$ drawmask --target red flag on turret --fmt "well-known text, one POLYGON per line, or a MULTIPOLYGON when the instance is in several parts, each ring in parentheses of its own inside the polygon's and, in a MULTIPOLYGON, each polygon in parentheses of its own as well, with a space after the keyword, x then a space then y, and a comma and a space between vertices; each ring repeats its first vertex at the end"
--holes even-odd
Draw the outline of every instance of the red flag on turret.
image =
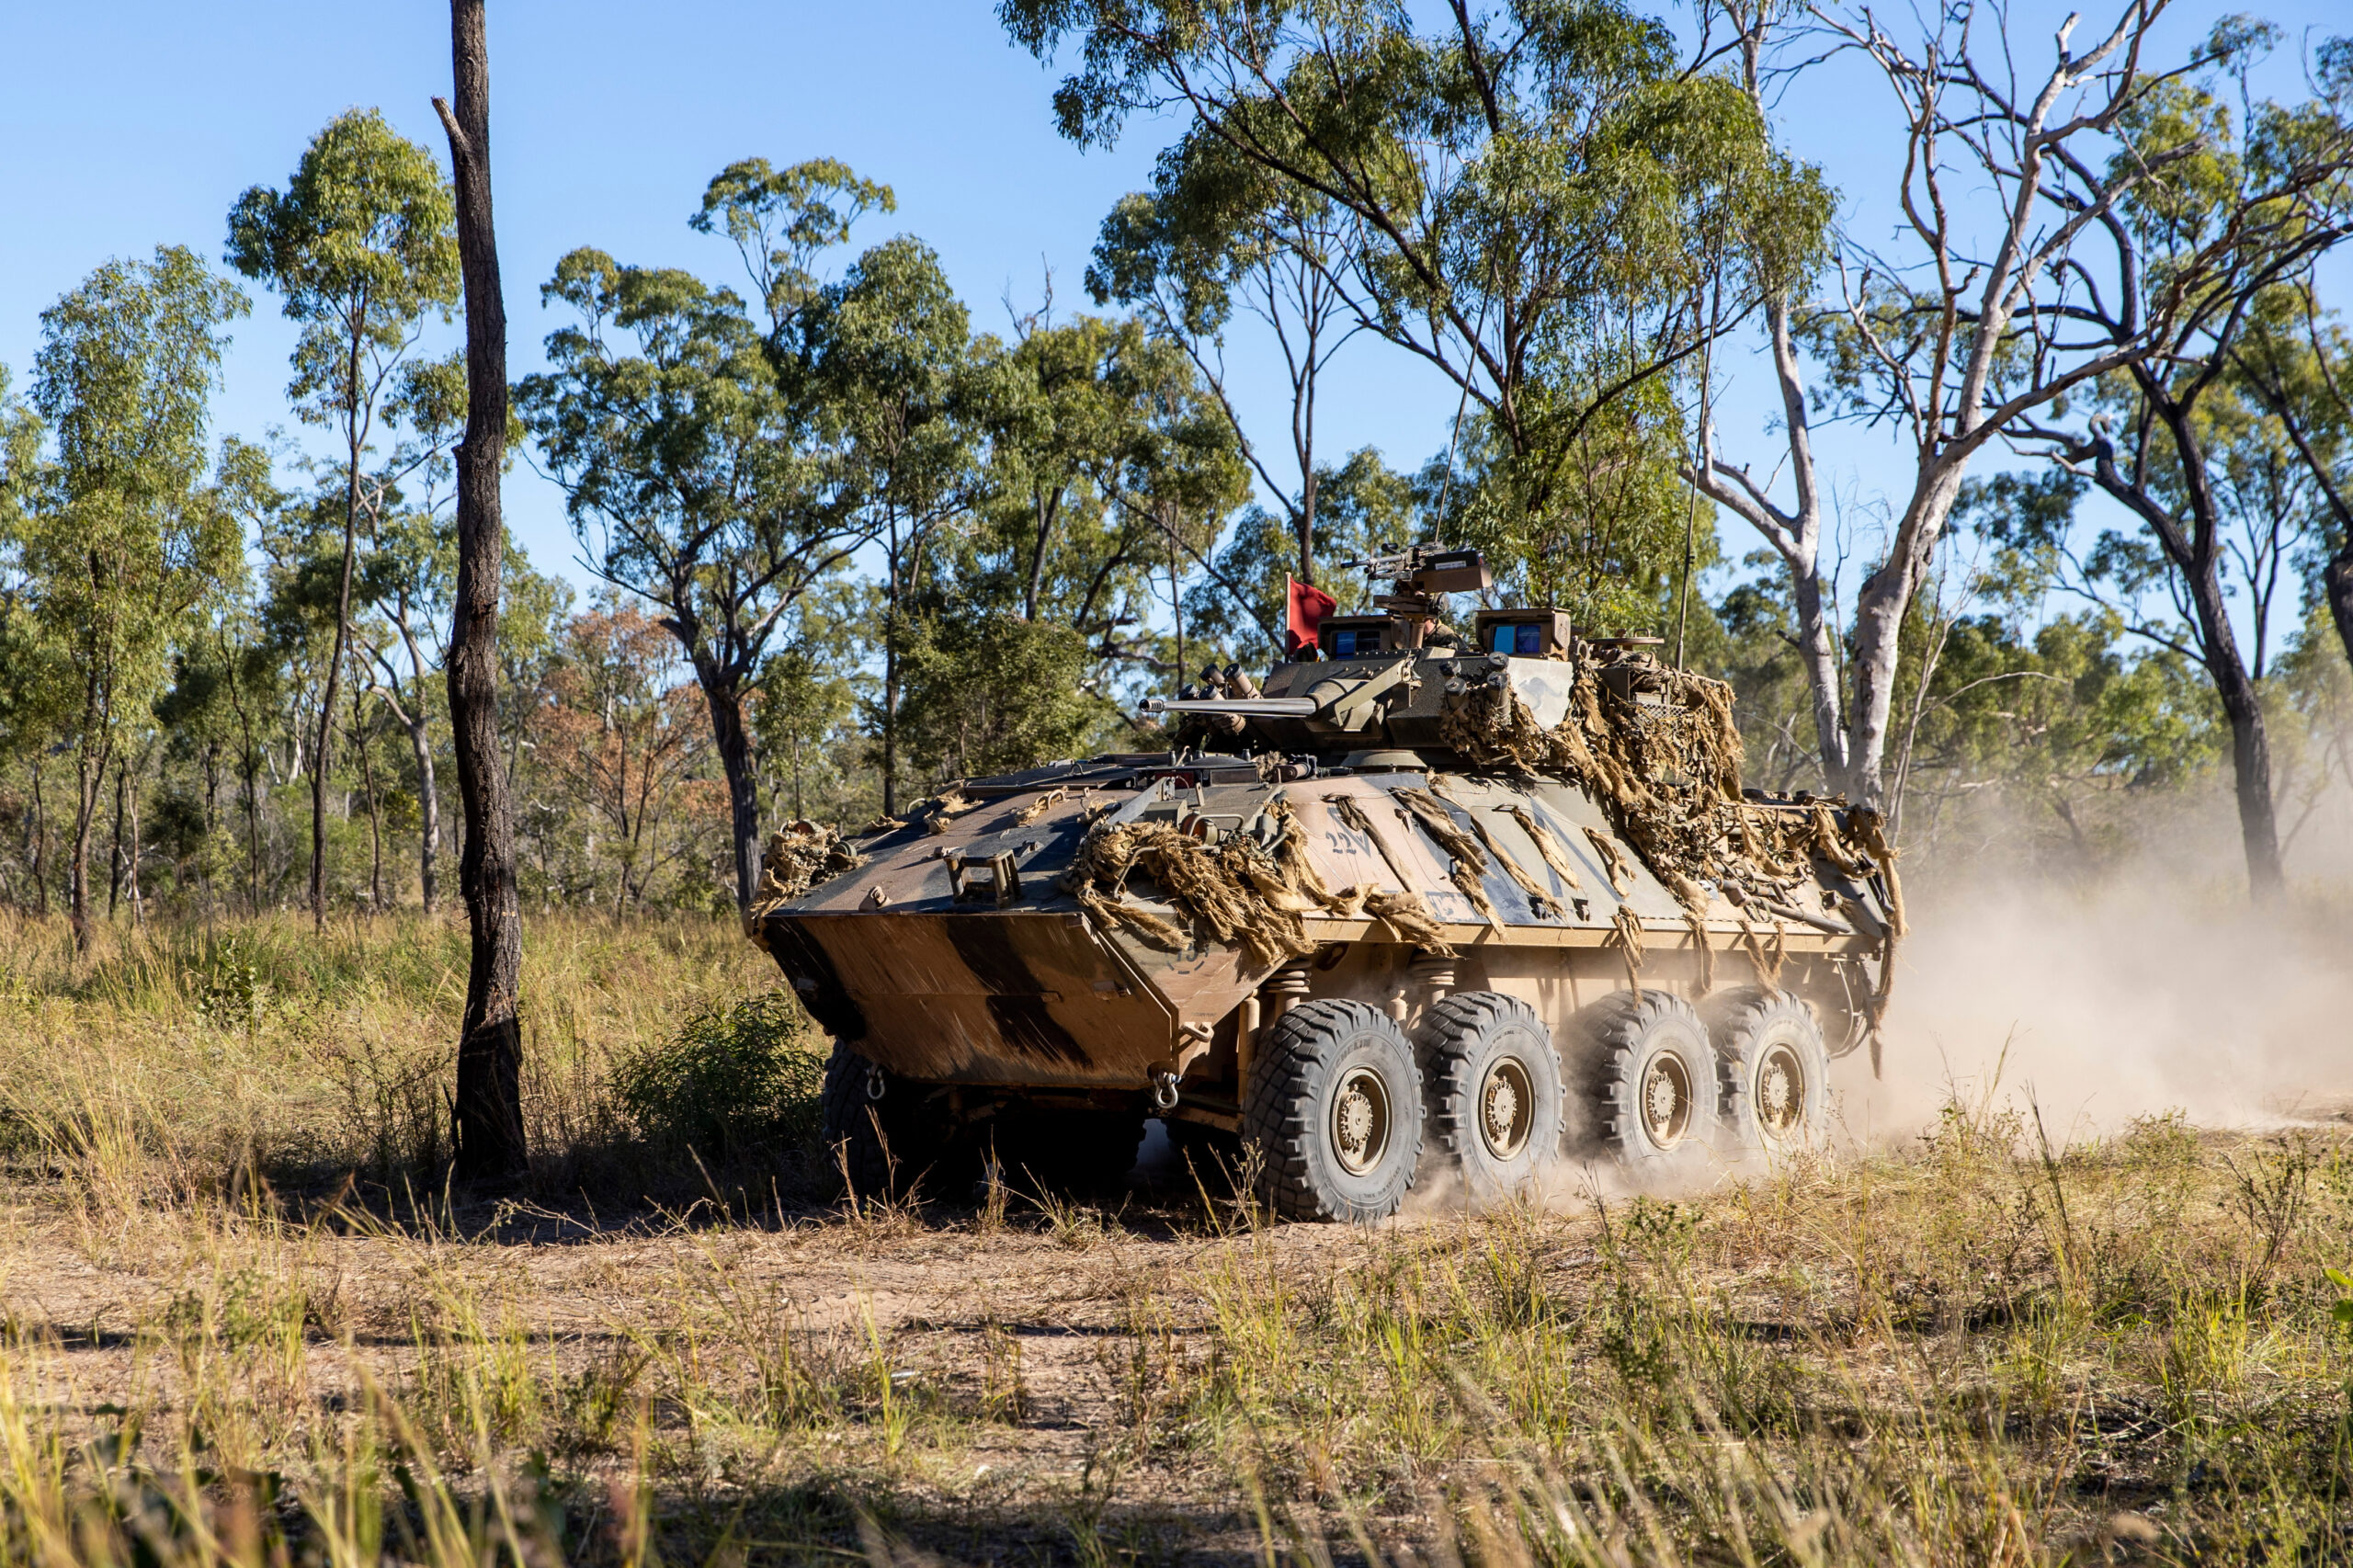
POLYGON ((1336 600, 1311 584, 1302 583, 1287 575, 1289 649, 1293 652, 1306 646, 1317 644, 1321 620, 1336 608, 1336 600))

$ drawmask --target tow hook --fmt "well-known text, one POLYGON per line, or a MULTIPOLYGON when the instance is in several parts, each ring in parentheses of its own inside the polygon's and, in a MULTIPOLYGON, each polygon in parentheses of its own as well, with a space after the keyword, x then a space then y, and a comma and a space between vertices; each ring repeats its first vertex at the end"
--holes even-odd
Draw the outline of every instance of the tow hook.
POLYGON ((1176 1108, 1179 1101, 1178 1077, 1176 1073, 1164 1070, 1154 1074, 1154 1085, 1152 1093, 1152 1103, 1154 1109, 1164 1115, 1176 1108))
POLYGON ((864 1089, 867 1099, 870 1102, 880 1102, 884 1098, 887 1089, 887 1080, 883 1071, 879 1065, 870 1064, 865 1081, 864 1089))

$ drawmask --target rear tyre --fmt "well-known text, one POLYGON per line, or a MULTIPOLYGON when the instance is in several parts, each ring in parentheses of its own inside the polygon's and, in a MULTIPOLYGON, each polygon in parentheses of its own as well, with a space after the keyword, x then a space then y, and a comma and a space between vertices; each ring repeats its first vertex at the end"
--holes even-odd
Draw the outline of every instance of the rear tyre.
POLYGON ((1528 1003, 1491 991, 1449 995, 1427 1010, 1418 1031, 1428 1111, 1428 1153, 1452 1162, 1460 1169, 1472 1204, 1482 1207, 1507 1199, 1537 1180, 1557 1160, 1563 1137, 1563 1095, 1559 1062, 1549 1031, 1528 1003))
POLYGON ((1619 993, 1586 1009, 1578 1016, 1581 1073, 1588 1146, 1637 1171, 1659 1171, 1711 1145, 1718 1120, 1719 1073, 1708 1030, 1695 1009, 1680 997, 1663 990, 1619 993))
POLYGON ((821 1127, 833 1170, 846 1179, 853 1196, 861 1199, 892 1199, 910 1193, 940 1153, 940 1138, 926 1134, 927 1119, 919 1101, 920 1085, 886 1071, 837 1041, 827 1062, 821 1096, 821 1127))
POLYGON ((1381 1010, 1358 1002, 1324 998, 1295 1006, 1267 1030, 1253 1065, 1244 1117, 1245 1137, 1258 1153, 1257 1192, 1262 1201, 1281 1218, 1370 1223, 1395 1212, 1414 1178, 1423 1146, 1423 1090, 1414 1053, 1399 1026, 1381 1010))
POLYGON ((1775 1157, 1821 1148, 1828 1133, 1828 1052, 1812 1007, 1789 992, 1751 985, 1727 992, 1713 1000, 1705 1012, 1719 1064, 1722 1126, 1730 1153, 1775 1157))

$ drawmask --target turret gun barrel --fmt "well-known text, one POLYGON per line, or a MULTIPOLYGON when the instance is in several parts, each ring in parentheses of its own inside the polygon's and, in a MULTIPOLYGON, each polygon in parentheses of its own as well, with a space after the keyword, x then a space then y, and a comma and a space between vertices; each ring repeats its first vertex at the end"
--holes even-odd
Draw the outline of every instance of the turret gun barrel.
POLYGON ((1314 714, 1323 704, 1307 698, 1275 698, 1169 699, 1146 699, 1142 706, 1146 713, 1234 714, 1243 716, 1306 717, 1314 714))

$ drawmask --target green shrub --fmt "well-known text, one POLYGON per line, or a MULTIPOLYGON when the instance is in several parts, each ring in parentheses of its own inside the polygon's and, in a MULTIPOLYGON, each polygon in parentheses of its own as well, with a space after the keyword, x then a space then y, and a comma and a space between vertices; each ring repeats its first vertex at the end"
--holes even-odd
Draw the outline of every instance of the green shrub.
POLYGON ((707 1157, 733 1159, 764 1144, 793 1148, 815 1144, 824 1056, 790 992, 780 990, 745 999, 732 1006, 711 1005, 692 1015, 669 1040, 622 1059, 615 1071, 615 1095, 649 1143, 672 1150, 689 1149, 707 1157))

